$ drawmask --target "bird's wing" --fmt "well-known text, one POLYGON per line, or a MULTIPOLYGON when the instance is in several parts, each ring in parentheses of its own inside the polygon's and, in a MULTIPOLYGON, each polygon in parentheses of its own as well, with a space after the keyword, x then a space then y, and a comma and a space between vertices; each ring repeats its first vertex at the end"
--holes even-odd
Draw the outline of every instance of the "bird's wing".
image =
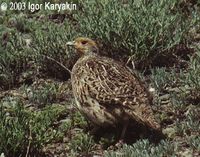
POLYGON ((111 59, 102 57, 103 58, 95 58, 88 60, 85 63, 86 71, 87 73, 82 80, 87 84, 90 96, 96 99, 100 102, 107 102, 105 103, 111 102, 120 101, 125 104, 124 105, 130 101, 140 102, 140 99, 148 99, 148 94, 144 86, 137 76, 136 76, 132 73, 125 67, 115 61, 111 59))

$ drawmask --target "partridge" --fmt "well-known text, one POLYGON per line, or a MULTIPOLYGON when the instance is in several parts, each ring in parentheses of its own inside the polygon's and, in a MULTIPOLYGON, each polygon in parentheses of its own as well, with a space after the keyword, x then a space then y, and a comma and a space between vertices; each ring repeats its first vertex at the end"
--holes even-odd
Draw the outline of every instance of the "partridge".
POLYGON ((71 42, 68 42, 67 45, 73 45, 80 57, 73 67, 71 75, 72 87, 75 100, 77 107, 84 116, 95 125, 100 127, 113 126, 120 124, 124 125, 124 128, 122 132, 122 136, 124 135, 128 122, 132 120, 136 122, 152 128, 159 130, 161 125, 155 120, 153 112, 151 108, 152 101, 150 95, 143 82, 132 72, 127 68, 118 62, 110 58, 99 55, 99 50, 96 43, 92 40, 88 38, 80 37, 71 42))

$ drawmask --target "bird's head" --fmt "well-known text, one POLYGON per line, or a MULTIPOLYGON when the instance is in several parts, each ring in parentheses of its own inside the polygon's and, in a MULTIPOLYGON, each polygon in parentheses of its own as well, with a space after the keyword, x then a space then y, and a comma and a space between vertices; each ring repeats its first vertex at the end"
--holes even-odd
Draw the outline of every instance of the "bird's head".
POLYGON ((92 40, 88 38, 80 37, 76 38, 74 41, 68 42, 67 41, 67 45, 72 46, 74 46, 77 51, 80 55, 85 55, 93 53, 98 53, 98 48, 96 43, 92 40))

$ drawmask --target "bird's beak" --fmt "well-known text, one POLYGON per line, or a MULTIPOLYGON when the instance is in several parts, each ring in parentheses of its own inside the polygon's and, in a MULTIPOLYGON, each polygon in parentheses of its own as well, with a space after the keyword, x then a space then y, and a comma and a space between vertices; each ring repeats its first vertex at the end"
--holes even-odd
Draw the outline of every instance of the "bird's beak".
POLYGON ((71 42, 67 42, 66 45, 69 46, 74 46, 75 44, 75 42, 73 41, 69 41, 71 42))

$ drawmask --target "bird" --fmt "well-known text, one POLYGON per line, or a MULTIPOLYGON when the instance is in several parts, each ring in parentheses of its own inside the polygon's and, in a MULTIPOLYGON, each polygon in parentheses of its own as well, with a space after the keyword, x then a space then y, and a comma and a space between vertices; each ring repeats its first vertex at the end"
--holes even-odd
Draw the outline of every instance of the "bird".
POLYGON ((100 127, 104 127, 111 126, 115 127, 119 124, 124 125, 120 136, 123 138, 126 132, 128 124, 133 121, 157 130, 160 130, 160 125, 155 119, 154 114, 152 108, 152 98, 150 93, 147 89, 145 85, 134 72, 132 72, 125 66, 121 63, 109 57, 101 56, 99 49, 95 41, 89 38, 83 37, 78 37, 73 41, 67 42, 67 45, 74 47, 79 56, 79 58, 74 65, 71 72, 71 76, 72 88, 76 106, 81 113, 94 125, 100 127))

